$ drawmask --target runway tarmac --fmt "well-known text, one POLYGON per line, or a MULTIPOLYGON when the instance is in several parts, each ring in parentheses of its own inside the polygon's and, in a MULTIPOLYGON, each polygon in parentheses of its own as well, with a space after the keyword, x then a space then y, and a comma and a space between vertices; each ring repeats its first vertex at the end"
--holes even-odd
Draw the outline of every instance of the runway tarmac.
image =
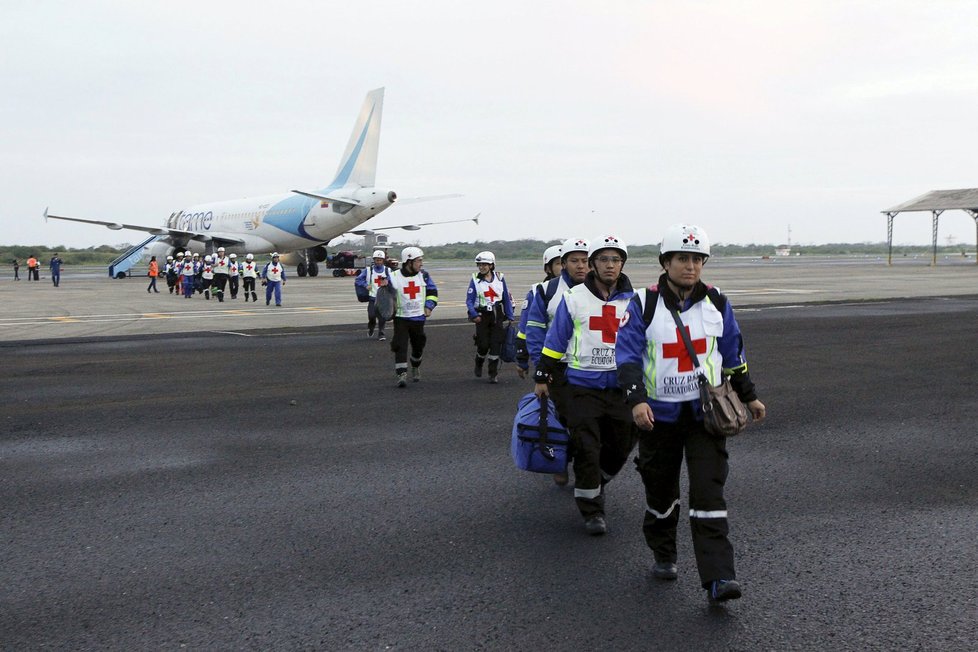
MULTIPOLYGON (((110 279, 101 266, 74 270, 69 267, 64 270, 60 287, 56 288, 43 275, 40 282, 13 282, 9 276, 0 280, 0 300, 5 309, 0 314, 0 343, 26 340, 212 332, 244 333, 284 328, 311 328, 365 322, 365 307, 354 299, 353 279, 328 276, 300 278, 292 276, 285 287, 283 308, 266 307, 263 294, 257 302, 204 300, 200 294, 189 300, 168 294, 164 282, 160 281, 161 294, 147 294, 148 278, 110 279)), ((758 258, 714 258, 708 263, 704 277, 724 291, 736 306, 790 305, 823 302, 849 302, 922 296, 954 296, 978 294, 978 267, 972 259, 948 258, 931 268, 923 258, 896 258, 894 266, 887 266, 885 258, 774 257, 766 260, 758 258)), ((440 302, 433 320, 465 319, 465 293, 474 267, 461 261, 427 261, 426 267, 439 286, 440 302)), ((498 268, 504 271, 518 307, 529 286, 543 278, 539 267, 529 262, 501 262, 498 268)), ((636 287, 655 283, 661 270, 652 260, 630 259, 624 269, 636 287)))
MULTIPOLYGON (((679 528, 679 582, 656 582, 641 531, 644 500, 640 479, 629 466, 608 487, 608 536, 585 536, 570 490, 555 487, 549 478, 517 471, 509 458, 509 433, 517 399, 531 388, 507 367, 498 386, 471 377, 471 327, 460 318, 468 268, 429 265, 446 292, 429 328, 422 382, 395 389, 387 344, 366 339, 350 279, 299 279, 286 287, 286 307, 225 314, 226 305, 145 294, 143 280, 69 279, 59 287, 0 284, 5 312, 0 343, 0 536, 0 648, 137 649, 500 649, 973 650, 978 631, 974 570, 978 563, 978 449, 975 445, 978 300, 974 265, 790 264, 711 261, 705 278, 729 292, 745 335, 750 368, 770 418, 729 444, 732 465, 726 492, 743 599, 720 608, 708 606, 696 576, 687 528, 679 528), (149 313, 173 313, 168 320, 141 317, 149 313)), ((537 271, 513 267, 507 277, 521 289, 537 271)), ((637 284, 653 280, 653 266, 629 265, 637 284)))

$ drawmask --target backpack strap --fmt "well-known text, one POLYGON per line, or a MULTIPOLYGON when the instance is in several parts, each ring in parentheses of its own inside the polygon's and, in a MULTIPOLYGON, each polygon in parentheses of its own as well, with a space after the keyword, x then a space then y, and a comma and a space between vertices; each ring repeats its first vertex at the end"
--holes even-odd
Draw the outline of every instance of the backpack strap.
POLYGON ((659 296, 659 292, 657 284, 646 288, 644 311, 643 309, 643 322, 645 325, 646 329, 650 326, 655 314, 659 296))

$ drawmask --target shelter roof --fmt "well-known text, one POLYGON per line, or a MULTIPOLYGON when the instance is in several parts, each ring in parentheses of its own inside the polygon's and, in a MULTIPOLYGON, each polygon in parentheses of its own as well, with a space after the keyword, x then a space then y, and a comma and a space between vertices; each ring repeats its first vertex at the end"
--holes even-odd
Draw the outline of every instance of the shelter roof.
POLYGON ((955 209, 972 210, 978 211, 978 189, 958 189, 956 190, 934 190, 881 212, 886 213, 893 213, 919 211, 938 211, 955 209))

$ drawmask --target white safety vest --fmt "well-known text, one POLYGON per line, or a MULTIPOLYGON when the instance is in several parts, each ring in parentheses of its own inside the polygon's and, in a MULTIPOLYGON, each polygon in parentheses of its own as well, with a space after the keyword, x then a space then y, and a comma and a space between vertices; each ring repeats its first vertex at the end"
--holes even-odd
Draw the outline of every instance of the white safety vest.
POLYGON ((397 291, 398 302, 396 316, 401 317, 415 317, 424 315, 425 301, 427 289, 422 271, 412 276, 404 276, 401 269, 391 272, 390 277, 391 286, 397 291))
POLYGON ((239 276, 239 264, 235 261, 230 263, 229 272, 230 272, 230 276, 235 277, 239 276))
MULTIPOLYGON (((552 321, 565 292, 569 289, 569 287, 564 278, 563 274, 558 277, 558 284, 555 293, 547 305, 547 313, 550 323, 552 321)), ((546 288, 546 284, 543 285, 544 291, 546 288)))
POLYGON ((182 268, 182 274, 185 276, 194 276, 194 266, 192 261, 188 261, 183 263, 182 268))
POLYGON ((374 266, 372 266, 367 269, 367 288, 370 297, 376 297, 377 289, 387 284, 387 271, 385 266, 381 272, 377 272, 374 266))
POLYGON ((230 262, 229 258, 225 256, 226 257, 220 257, 214 260, 213 267, 213 273, 218 274, 230 274, 230 262))
POLYGON ((266 279, 271 282, 279 282, 282 280, 283 266, 281 262, 277 263, 271 262, 266 265, 264 274, 266 279))
POLYGON ((478 300, 479 309, 492 310, 495 304, 501 301, 503 296, 503 275, 493 272, 490 280, 481 279, 478 273, 473 274, 473 280, 478 300))
MULTIPOLYGON (((686 347, 673 318, 660 295, 652 321, 646 330, 647 347, 643 357, 646 390, 650 398, 664 402, 684 402, 699 398, 698 381, 699 371, 694 368, 686 347)), ((723 316, 707 297, 679 315, 687 329, 702 371, 713 386, 721 384, 722 358, 717 346, 717 339, 723 335, 723 316)), ((640 300, 644 312, 645 293, 641 292, 640 300)))
POLYGON ((212 264, 204 263, 204 265, 201 276, 205 279, 213 279, 214 273, 212 264))
POLYGON ((566 361, 571 368, 586 371, 614 371, 616 367, 615 350, 618 329, 622 315, 626 312, 632 293, 628 292, 608 302, 596 297, 585 284, 581 283, 568 290, 562 297, 575 326, 566 351, 566 361))
POLYGON ((257 264, 252 261, 246 261, 243 266, 241 273, 243 277, 250 278, 258 278, 257 264))

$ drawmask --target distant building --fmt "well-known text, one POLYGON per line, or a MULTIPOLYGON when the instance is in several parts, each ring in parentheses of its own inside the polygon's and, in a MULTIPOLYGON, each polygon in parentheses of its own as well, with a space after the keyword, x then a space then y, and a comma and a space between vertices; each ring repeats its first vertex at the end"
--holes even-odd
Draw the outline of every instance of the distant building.
POLYGON ((791 244, 783 244, 776 247, 776 256, 791 256, 791 244))

